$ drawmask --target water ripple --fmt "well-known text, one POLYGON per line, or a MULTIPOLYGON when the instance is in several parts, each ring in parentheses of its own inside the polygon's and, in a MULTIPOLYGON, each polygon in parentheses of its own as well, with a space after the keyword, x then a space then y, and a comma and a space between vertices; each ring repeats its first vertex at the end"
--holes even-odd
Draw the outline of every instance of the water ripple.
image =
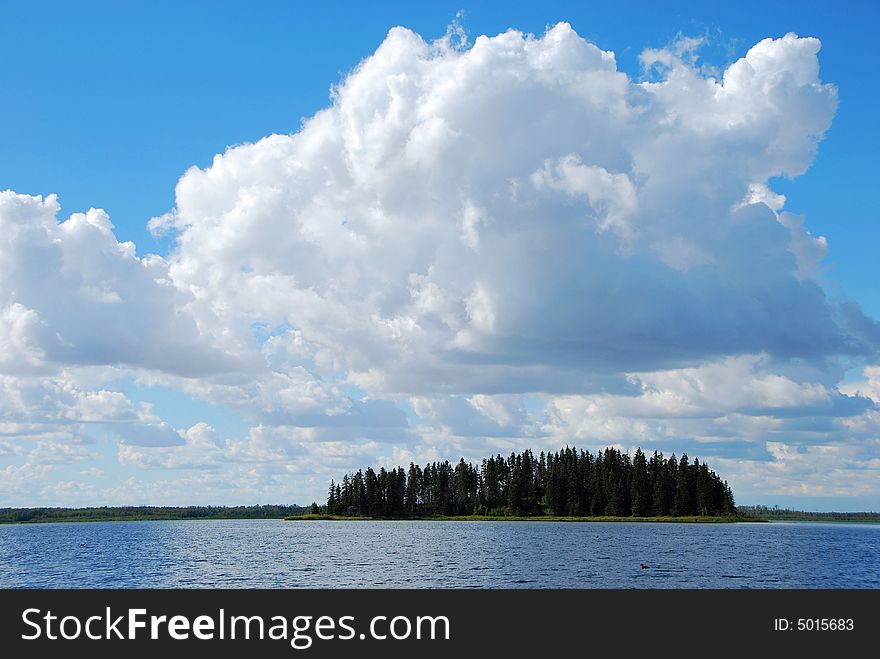
POLYGON ((540 522, 286 522, 269 520, 203 520, 195 521, 81 523, 0 526, 0 587, 210 587, 255 588, 259 587, 562 588, 876 588, 880 582, 880 525, 830 524, 742 524, 722 525, 631 523, 597 524, 555 524, 540 522))

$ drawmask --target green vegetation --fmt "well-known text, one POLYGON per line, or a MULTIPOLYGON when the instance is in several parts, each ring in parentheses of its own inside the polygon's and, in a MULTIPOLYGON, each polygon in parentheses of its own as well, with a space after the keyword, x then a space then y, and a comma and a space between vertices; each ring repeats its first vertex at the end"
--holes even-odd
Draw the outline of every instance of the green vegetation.
POLYGON ((745 518, 737 516, 697 516, 675 517, 671 516, 655 517, 583 516, 555 516, 551 515, 533 516, 497 516, 475 515, 390 518, 379 518, 355 516, 350 517, 322 514, 306 514, 284 518, 289 521, 374 521, 378 520, 409 521, 499 521, 506 522, 510 521, 551 522, 659 522, 682 523, 730 523, 746 521, 754 522, 767 521, 756 518, 745 518))
POLYGON ((737 511, 729 485, 696 459, 691 465, 686 454, 678 461, 674 454, 667 459, 657 452, 649 459, 638 449, 633 458, 610 447, 594 456, 588 452, 568 447, 561 451, 535 457, 530 450, 504 458, 499 455, 484 459, 479 467, 461 460, 454 468, 448 461, 429 464, 424 469, 411 463, 407 472, 403 468, 360 471, 345 475, 339 484, 331 481, 324 513, 332 517, 392 518, 482 517, 491 518, 625 518, 647 518, 736 517, 737 511))
POLYGON ((780 508, 778 506, 770 507, 758 505, 759 506, 740 506, 738 510, 740 515, 746 518, 762 518, 774 521, 825 521, 848 522, 880 522, 880 513, 874 512, 811 512, 780 508))
POLYGON ((0 523, 74 522, 81 521, 116 521, 161 520, 218 519, 279 519, 303 514, 307 509, 294 505, 257 505, 232 507, 218 506, 159 507, 145 506, 74 508, 0 508, 0 523))

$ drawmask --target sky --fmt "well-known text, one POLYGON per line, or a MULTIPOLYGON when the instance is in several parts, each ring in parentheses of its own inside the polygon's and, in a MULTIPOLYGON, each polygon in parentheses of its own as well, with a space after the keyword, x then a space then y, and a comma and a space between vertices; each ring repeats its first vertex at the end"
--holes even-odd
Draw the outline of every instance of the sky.
POLYGON ((880 311, 876 179, 876 54, 870 46, 879 11, 870 3, 739 3, 730 6, 585 3, 458 3, 4 2, 0 34, 0 289, 0 506, 301 503, 323 500, 330 479, 363 467, 576 447, 688 453, 729 480, 738 502, 824 510, 880 510, 880 311))

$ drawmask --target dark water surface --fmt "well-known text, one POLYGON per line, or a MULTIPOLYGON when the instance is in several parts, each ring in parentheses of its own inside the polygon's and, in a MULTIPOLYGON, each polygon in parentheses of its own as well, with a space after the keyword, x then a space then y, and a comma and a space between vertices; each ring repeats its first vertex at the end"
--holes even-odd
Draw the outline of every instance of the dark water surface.
POLYGON ((151 587, 255 587, 573 588, 880 588, 880 524, 754 523, 723 524, 496 522, 288 522, 269 520, 212 520, 200 521, 69 523, 0 526, 0 587, 146 588, 151 587))

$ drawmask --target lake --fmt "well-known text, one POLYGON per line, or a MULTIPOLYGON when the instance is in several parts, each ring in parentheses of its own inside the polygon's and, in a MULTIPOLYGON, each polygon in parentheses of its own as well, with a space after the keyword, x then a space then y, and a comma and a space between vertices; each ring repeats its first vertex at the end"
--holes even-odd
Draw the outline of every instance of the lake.
POLYGON ((377 522, 242 520, 203 520, 0 525, 0 587, 145 588, 380 588, 880 588, 880 525, 831 523, 747 523, 725 524, 381 521, 377 522))

